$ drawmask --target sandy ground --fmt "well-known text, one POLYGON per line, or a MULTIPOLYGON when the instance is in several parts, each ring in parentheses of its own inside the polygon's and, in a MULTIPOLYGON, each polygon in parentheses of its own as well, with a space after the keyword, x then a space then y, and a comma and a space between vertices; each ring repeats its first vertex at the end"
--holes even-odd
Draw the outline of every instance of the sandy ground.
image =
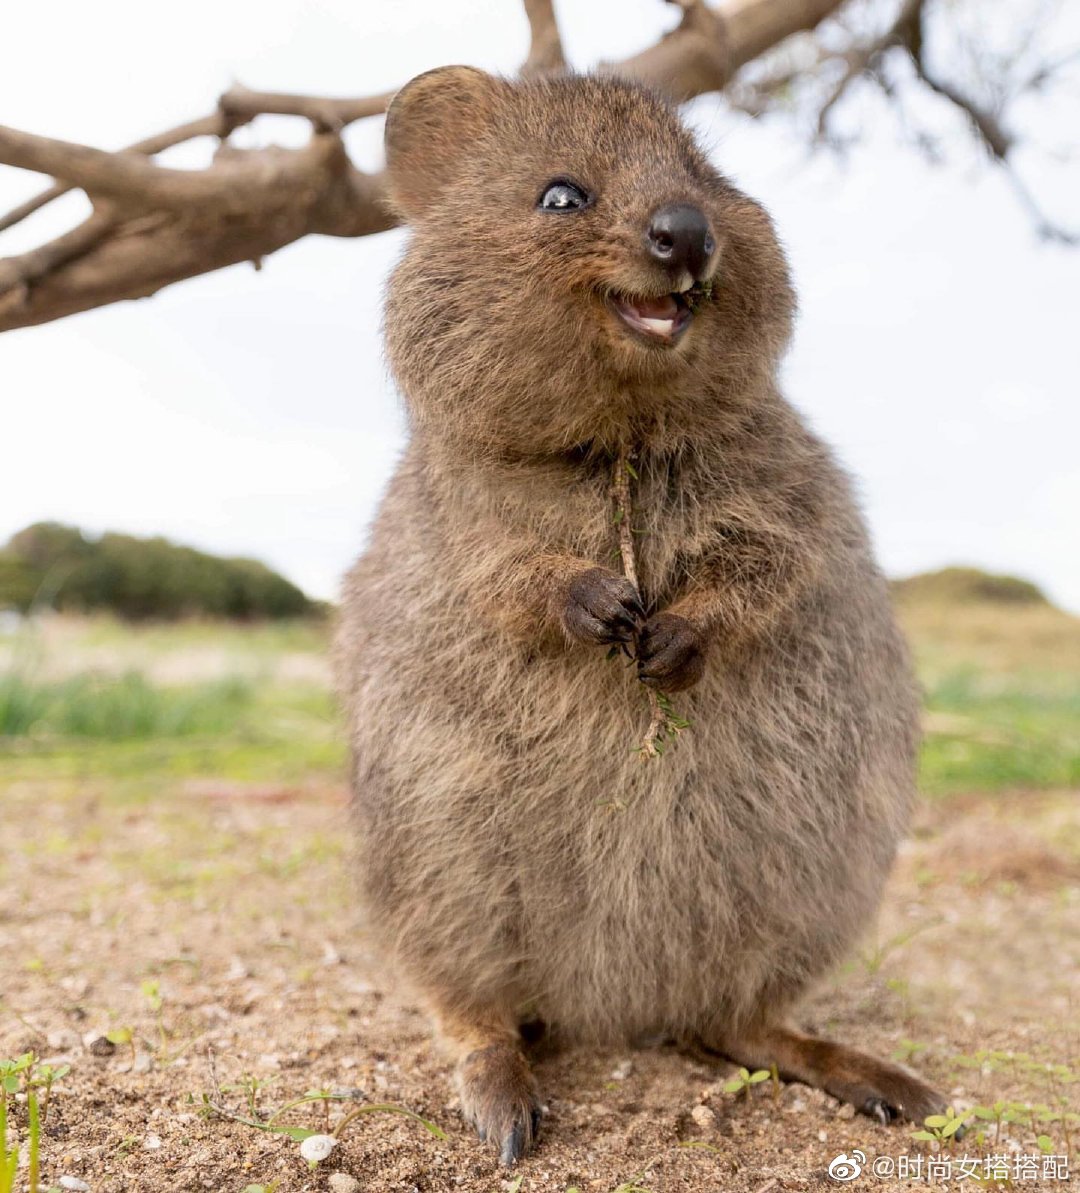
MULTIPOLYGON (((350 912, 347 840, 342 792, 163 780, 152 793, 121 781, 23 778, 0 784, 0 1057, 28 1050, 72 1070, 54 1092, 44 1132, 44 1186, 65 1175, 84 1179, 94 1192, 191 1190, 237 1193, 256 1184, 282 1192, 334 1189, 333 1173, 353 1174, 362 1190, 494 1192, 727 1190, 763 1193, 835 1187, 826 1170, 838 1153, 929 1158, 933 1152, 910 1138, 911 1127, 880 1127, 806 1087, 758 1085, 749 1099, 722 1090, 731 1070, 666 1048, 541 1056, 536 1067, 548 1106, 541 1148, 512 1174, 500 1169, 461 1122, 450 1081, 419 1014, 399 999, 367 957, 350 912), (259 1081, 254 1107, 261 1117, 313 1087, 350 1093, 360 1104, 393 1103, 438 1123, 448 1138, 439 1140, 409 1119, 387 1113, 362 1114, 318 1171, 307 1168, 294 1141, 206 1111, 205 1099, 228 1113, 249 1117, 246 1078, 259 1081), (105 1032, 132 1028, 135 1047, 94 1044, 105 1032), (163 1005, 156 1014, 141 983, 158 982, 163 1005)), ((1065 792, 950 800, 924 809, 889 890, 880 925, 859 954, 805 1006, 806 1024, 882 1055, 899 1050, 961 1106, 1000 1098, 1080 1112, 1080 990, 1080 798, 1065 792)), ((970 1132, 955 1154, 1034 1153, 1036 1129, 1050 1134, 1054 1154, 1067 1147, 1062 1126, 1005 1126, 1000 1144, 970 1132)), ((863 1173, 851 1187, 964 1188, 963 1180, 900 1182, 863 1173)), ((287 1113, 285 1123, 324 1126, 324 1102, 287 1113)), ((349 1104, 333 1103, 330 1122, 349 1104)))

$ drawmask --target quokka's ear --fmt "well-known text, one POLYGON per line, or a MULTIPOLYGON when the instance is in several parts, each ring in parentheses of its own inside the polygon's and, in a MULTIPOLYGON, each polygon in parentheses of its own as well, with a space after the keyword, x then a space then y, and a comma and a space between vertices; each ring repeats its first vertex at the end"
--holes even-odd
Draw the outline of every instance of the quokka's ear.
POLYGON ((391 203, 408 222, 419 218, 431 206, 460 163, 462 153, 492 118, 500 95, 508 89, 508 83, 469 66, 447 66, 418 75, 397 92, 388 109, 384 134, 391 203))

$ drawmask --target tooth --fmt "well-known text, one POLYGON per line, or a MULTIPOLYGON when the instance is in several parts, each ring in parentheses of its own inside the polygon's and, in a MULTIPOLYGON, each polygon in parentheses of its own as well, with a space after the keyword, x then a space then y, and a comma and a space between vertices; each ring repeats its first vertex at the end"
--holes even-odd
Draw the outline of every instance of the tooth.
POLYGON ((680 284, 677 289, 677 293, 684 293, 692 288, 694 283, 693 277, 688 271, 684 271, 680 280, 680 284))
POLYGON ((664 335, 670 334, 673 328, 674 320, 670 319, 658 319, 643 317, 641 321, 644 326, 649 330, 664 335))

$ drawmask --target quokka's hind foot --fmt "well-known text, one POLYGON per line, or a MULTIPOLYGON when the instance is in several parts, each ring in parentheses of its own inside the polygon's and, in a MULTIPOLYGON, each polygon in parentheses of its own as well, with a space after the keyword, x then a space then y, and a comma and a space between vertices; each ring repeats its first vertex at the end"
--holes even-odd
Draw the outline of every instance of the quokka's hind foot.
POLYGON ((495 1011, 475 1017, 444 1012, 435 1014, 440 1035, 456 1060, 456 1079, 463 1116, 476 1130, 481 1140, 493 1144, 503 1164, 511 1165, 530 1151, 537 1136, 540 1119, 540 1101, 536 1084, 522 1050, 522 1038, 513 1015, 495 1011))
POLYGON ((476 1129, 480 1139, 494 1144, 503 1165, 511 1165, 530 1151, 537 1136, 540 1123, 540 1103, 536 1084, 527 1062, 519 1047, 509 1042, 495 1042, 469 1052, 458 1064, 457 1075, 463 1115, 476 1129))
POLYGON ((775 1064, 782 1078, 820 1088, 840 1100, 851 1103, 856 1110, 884 1124, 902 1118, 920 1124, 929 1115, 942 1113, 947 1106, 944 1097, 909 1071, 893 1063, 882 1061, 843 1045, 799 1032, 787 1027, 767 1025, 705 1042, 708 1048, 749 1069, 765 1069, 775 1064))

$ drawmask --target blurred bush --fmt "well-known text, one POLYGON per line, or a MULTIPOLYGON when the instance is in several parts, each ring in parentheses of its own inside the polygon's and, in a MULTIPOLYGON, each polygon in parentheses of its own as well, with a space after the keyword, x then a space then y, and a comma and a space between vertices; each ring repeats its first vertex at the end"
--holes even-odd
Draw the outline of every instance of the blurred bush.
POLYGON ((903 601, 938 603, 947 605, 983 602, 993 604, 1020 605, 1049 605, 1047 598, 1035 584, 1014 576, 989 573, 976 568, 954 566, 896 581, 892 585, 894 596, 903 601))
POLYGON ((0 608, 14 608, 24 612, 35 606, 82 612, 106 610, 129 620, 156 619, 173 620, 194 615, 234 619, 283 618, 314 614, 321 608, 293 584, 263 564, 251 559, 218 557, 156 537, 147 539, 112 532, 90 539, 77 528, 56 523, 37 523, 15 534, 0 552, 0 608))

